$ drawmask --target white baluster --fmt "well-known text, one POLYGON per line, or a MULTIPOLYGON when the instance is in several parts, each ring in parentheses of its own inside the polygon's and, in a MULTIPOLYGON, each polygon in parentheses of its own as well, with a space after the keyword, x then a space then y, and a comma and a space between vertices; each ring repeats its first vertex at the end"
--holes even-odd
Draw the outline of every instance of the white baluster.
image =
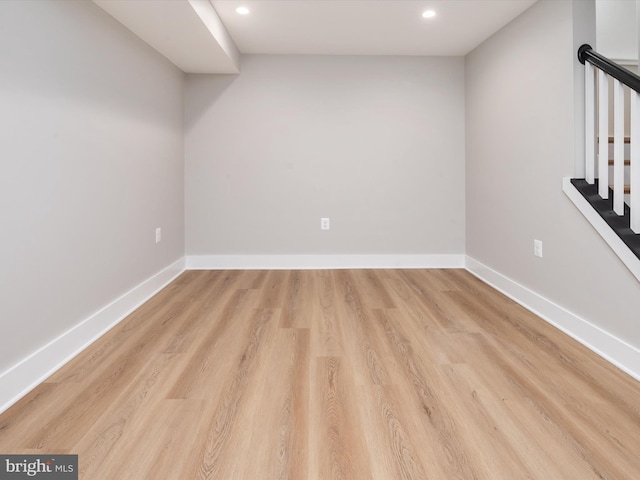
POLYGON ((631 123, 630 128, 631 134, 630 143, 630 158, 631 162, 630 173, 630 180, 631 190, 630 199, 631 221, 631 228, 634 233, 640 234, 640 94, 632 89, 630 98, 631 116, 631 123))
POLYGON ((585 62, 585 152, 586 157, 585 168, 585 178, 588 184, 594 184, 595 174, 595 84, 594 68, 589 62, 585 62))
POLYGON ((614 212, 618 215, 624 215, 624 94, 623 85, 619 80, 614 79, 613 87, 614 89, 614 158, 613 179, 614 201, 614 212))
POLYGON ((598 193, 604 199, 608 198, 609 183, 608 166, 608 76, 602 71, 598 69, 598 89, 599 93, 598 98, 599 121, 598 136, 598 168, 599 184, 598 193))

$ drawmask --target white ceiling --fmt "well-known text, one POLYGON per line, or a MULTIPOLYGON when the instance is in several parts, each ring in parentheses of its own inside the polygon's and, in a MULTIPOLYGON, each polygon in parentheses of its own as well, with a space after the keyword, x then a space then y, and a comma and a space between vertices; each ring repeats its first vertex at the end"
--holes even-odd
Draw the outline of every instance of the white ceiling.
MULTIPOLYGON (((211 0, 214 9, 240 53, 253 54, 389 55, 421 55, 454 56, 465 55, 538 0, 211 0), (427 9, 433 9, 438 15, 427 20, 420 15, 427 9), (247 6, 251 11, 250 15, 240 15, 234 10, 239 6, 247 6)), ((192 73, 237 73, 237 64, 223 45, 204 26, 205 20, 194 11, 195 0, 93 0, 100 6, 184 71, 192 73)))
POLYGON ((243 53, 268 54, 384 55, 422 55, 457 56, 466 54, 533 4, 536 0, 292 0, 212 0, 213 5, 239 49, 243 53), (238 15, 234 9, 240 5, 247 6, 252 12, 248 15, 238 15), (436 17, 429 19, 422 18, 421 13, 428 9, 437 11, 436 17))
POLYGON ((209 2, 181 0, 92 0, 99 6, 182 70, 191 73, 238 73, 238 66, 233 57, 224 49, 224 42, 215 37, 216 30, 205 24, 208 19, 207 14, 219 19, 209 2), (201 18, 203 2, 212 11, 203 13, 205 18, 201 18))

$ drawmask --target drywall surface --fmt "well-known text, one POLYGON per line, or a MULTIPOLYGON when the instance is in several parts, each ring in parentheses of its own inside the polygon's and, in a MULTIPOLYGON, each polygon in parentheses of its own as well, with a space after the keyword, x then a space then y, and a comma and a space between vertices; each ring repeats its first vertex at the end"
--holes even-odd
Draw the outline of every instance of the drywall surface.
POLYGON ((459 254, 464 252, 464 64, 463 58, 287 56, 243 56, 240 76, 187 75, 185 99, 186 254, 191 255, 278 254, 459 254), (320 217, 330 217, 330 231, 320 231, 320 217))
POLYGON ((0 373, 49 342, 184 255, 182 90, 183 74, 90 1, 0 1, 0 290, 0 373), (162 227, 162 242, 155 244, 155 227, 162 227))
POLYGON ((592 45, 599 53, 617 61, 638 61, 639 24, 636 9, 638 4, 633 0, 595 0, 596 10, 596 44, 592 45))
POLYGON ((466 247, 467 255, 630 344, 640 348, 638 313, 640 309, 640 285, 613 252, 562 192, 562 177, 573 175, 578 136, 583 120, 578 109, 574 109, 574 98, 580 102, 583 94, 577 90, 581 82, 575 80, 576 52, 580 43, 589 43, 588 34, 583 38, 573 32, 589 32, 587 28, 575 22, 588 21, 589 15, 575 9, 593 8, 593 3, 564 0, 542 0, 466 56, 466 247), (543 258, 533 256, 534 239, 543 240, 543 258))

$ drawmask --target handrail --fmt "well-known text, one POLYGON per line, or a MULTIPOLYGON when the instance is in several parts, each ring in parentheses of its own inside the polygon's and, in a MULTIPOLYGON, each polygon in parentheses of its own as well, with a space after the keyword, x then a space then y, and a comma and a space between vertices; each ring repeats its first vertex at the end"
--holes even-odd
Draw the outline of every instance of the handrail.
POLYGON ((634 90, 640 93, 640 77, 629 70, 625 68, 596 52, 595 52, 591 46, 587 44, 583 44, 578 50, 578 58, 581 64, 583 64, 587 61, 634 90))

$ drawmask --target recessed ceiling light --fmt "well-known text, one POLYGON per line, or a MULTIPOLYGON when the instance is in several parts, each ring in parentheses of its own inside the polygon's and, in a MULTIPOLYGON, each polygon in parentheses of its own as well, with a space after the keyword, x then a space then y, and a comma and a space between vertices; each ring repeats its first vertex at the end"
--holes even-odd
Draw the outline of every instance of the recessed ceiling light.
POLYGON ((435 16, 436 14, 436 12, 432 10, 427 10, 422 13, 422 17, 427 18, 431 18, 435 16))
POLYGON ((237 13, 242 15, 246 15, 250 13, 250 11, 247 7, 241 6, 242 7, 238 7, 236 10, 237 13))

